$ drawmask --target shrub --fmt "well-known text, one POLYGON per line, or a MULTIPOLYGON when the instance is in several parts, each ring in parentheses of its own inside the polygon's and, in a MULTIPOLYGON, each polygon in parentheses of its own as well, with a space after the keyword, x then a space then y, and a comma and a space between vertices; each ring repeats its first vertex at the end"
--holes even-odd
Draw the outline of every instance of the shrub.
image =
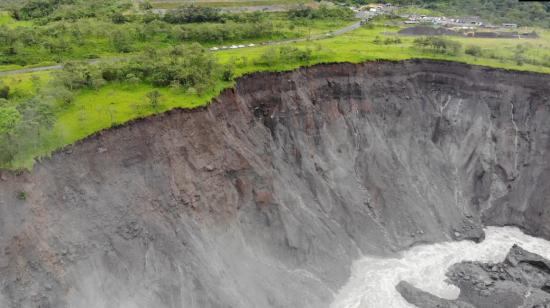
POLYGON ((468 45, 470 46, 466 47, 465 52, 467 54, 476 57, 480 57, 482 54, 482 49, 480 46, 474 45, 468 45))
POLYGON ((17 199, 23 201, 25 201, 27 199, 28 195, 28 193, 24 191, 19 191, 17 194, 17 199))
POLYGON ((7 99, 9 98, 10 92, 10 87, 6 85, 0 85, 0 98, 7 99))
POLYGON ((158 90, 154 90, 152 91, 147 93, 146 96, 148 98, 149 102, 149 104, 152 108, 152 109, 156 110, 160 104, 160 99, 161 95, 159 91, 158 90))
POLYGON ((116 13, 111 16, 111 18, 112 22, 116 24, 121 24, 125 23, 129 21, 127 17, 126 16, 119 12, 116 13))
POLYGON ((233 65, 225 65, 222 71, 222 80, 226 81, 230 81, 233 80, 235 74, 233 65))
POLYGON ((423 37, 415 39, 413 43, 417 48, 425 49, 433 51, 433 52, 450 54, 454 55, 459 53, 463 45, 459 42, 455 41, 442 37, 434 36, 429 37, 423 37))

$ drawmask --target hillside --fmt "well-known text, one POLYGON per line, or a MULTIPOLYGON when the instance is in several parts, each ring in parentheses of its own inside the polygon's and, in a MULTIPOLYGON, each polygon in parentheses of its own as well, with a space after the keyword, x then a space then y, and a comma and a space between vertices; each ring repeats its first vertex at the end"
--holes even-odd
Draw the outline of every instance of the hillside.
POLYGON ((229 306, 238 307, 328 307, 337 291, 348 279, 352 262, 362 255, 388 257, 415 244, 468 239, 483 240, 482 225, 516 225, 535 235, 550 238, 548 187, 550 153, 548 148, 550 77, 544 74, 513 72, 449 62, 413 61, 321 65, 284 73, 259 73, 239 79, 234 89, 223 92, 210 106, 191 110, 176 110, 110 129, 71 146, 38 164, 32 172, 1 172, 0 179, 0 255, 0 304, 4 307, 142 307, 183 308, 229 306))

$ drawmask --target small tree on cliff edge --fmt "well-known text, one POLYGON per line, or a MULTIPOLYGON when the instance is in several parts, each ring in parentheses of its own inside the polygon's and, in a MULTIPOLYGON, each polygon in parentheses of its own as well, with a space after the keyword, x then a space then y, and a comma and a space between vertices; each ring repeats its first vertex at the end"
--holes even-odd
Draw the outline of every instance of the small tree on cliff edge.
POLYGON ((150 106, 156 111, 159 106, 161 94, 158 90, 154 90, 152 91, 147 93, 146 96, 148 98, 150 106))

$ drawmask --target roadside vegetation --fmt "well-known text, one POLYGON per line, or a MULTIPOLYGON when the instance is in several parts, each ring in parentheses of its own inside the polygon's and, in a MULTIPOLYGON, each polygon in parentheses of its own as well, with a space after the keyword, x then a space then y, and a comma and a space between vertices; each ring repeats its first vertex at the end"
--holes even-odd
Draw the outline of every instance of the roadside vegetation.
MULTIPOLYGON (((138 40, 130 39, 132 50, 124 53, 114 51, 111 59, 92 64, 81 61, 66 61, 63 70, 20 74, 0 77, 0 168, 31 168, 36 159, 101 130, 139 118, 177 108, 192 108, 206 104, 224 89, 232 86, 235 78, 251 72, 288 70, 303 66, 332 62, 360 62, 370 60, 401 60, 415 58, 450 60, 502 68, 550 73, 550 34, 547 30, 537 29, 541 39, 503 39, 452 37, 412 37, 395 35, 400 28, 391 24, 395 21, 381 18, 343 35, 317 40, 275 45, 259 45, 251 48, 231 49, 214 52, 208 50, 212 43, 192 39, 168 41, 161 43, 140 44, 138 40)), ((301 6, 287 13, 268 15, 247 14, 232 15, 231 19, 214 11, 192 8, 193 12, 189 17, 189 7, 151 22, 171 29, 175 27, 236 24, 241 25, 254 21, 258 16, 269 22, 277 19, 298 29, 314 28, 320 33, 335 30, 335 18, 340 28, 350 23, 350 13, 342 8, 314 10, 301 6), (223 24, 215 20, 224 17, 223 24)), ((114 25, 129 26, 140 25, 141 22, 126 21, 122 23, 85 18, 70 23, 74 26, 83 23, 105 23, 117 29, 114 25)), ((60 21, 49 21, 39 26, 35 24, 41 17, 30 21, 35 29, 57 25, 60 21)), ((69 53, 62 61, 75 57, 82 60, 86 58, 69 53)), ((84 32, 83 40, 93 37, 84 32)), ((30 49, 28 56, 35 55, 30 49)))

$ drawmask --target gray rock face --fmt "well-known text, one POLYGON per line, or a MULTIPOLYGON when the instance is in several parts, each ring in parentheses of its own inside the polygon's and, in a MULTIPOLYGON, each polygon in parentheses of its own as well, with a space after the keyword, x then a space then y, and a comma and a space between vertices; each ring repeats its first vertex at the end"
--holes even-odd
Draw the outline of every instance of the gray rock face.
POLYGON ((490 69, 448 62, 408 61, 324 65, 283 73, 254 74, 241 79, 234 90, 226 91, 208 107, 189 111, 176 110, 97 134, 39 163, 32 172, 2 173, 0 196, 0 307, 326 307, 348 278, 351 262, 362 254, 388 255, 415 244, 455 239, 483 239, 482 223, 520 226, 532 234, 550 238, 550 207, 546 192, 550 187, 549 114, 550 76, 490 69), (17 198, 24 191, 28 198, 17 198))
POLYGON ((478 262, 464 262, 453 265, 449 270, 447 274, 449 282, 459 287, 461 291, 458 300, 454 301, 445 300, 415 288, 406 282, 401 282, 396 289, 402 294, 407 301, 421 308, 440 307, 473 307, 496 308, 536 307, 541 308, 550 307, 550 262, 542 257, 524 250, 515 244, 511 249, 504 262, 496 264, 486 264, 478 262))

